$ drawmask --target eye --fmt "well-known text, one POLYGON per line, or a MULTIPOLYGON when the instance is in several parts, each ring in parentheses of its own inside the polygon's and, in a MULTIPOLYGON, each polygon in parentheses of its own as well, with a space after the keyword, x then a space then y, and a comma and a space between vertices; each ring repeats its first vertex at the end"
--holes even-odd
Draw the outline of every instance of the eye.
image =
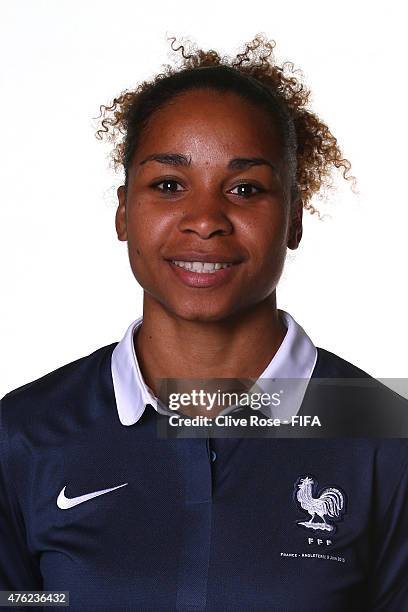
POLYGON ((177 193, 183 191, 183 189, 177 189, 177 186, 181 186, 179 182, 173 179, 163 179, 165 180, 158 181, 152 184, 151 187, 158 190, 165 194, 172 193, 177 193), (158 187, 161 185, 165 186, 162 188, 158 187))
POLYGON ((241 192, 239 192, 233 195, 238 195, 247 198, 257 194, 257 193, 261 193, 265 191, 265 190, 251 183, 241 183, 235 187, 231 190, 231 194, 235 189, 241 189, 241 192), (254 187, 257 191, 254 193, 249 190, 254 187))

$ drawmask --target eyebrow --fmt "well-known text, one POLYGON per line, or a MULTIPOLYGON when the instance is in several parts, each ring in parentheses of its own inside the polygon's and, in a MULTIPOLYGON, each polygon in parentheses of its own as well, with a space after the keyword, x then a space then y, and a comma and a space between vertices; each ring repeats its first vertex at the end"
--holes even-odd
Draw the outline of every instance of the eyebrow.
MULTIPOLYGON (((142 165, 150 161, 155 161, 164 164, 175 166, 187 167, 191 166, 191 158, 179 153, 153 153, 141 161, 138 165, 142 165)), ((230 159, 226 167, 231 170, 244 170, 253 166, 266 165, 270 166, 275 172, 279 173, 279 170, 276 164, 265 158, 261 157, 242 157, 230 159)))

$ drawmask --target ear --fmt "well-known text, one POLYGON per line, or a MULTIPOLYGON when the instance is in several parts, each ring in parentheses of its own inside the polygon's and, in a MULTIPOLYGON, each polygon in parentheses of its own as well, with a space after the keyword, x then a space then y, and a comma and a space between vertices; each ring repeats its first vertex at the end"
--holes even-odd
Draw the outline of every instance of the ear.
POLYGON ((125 185, 120 185, 117 190, 118 202, 119 202, 115 218, 115 223, 118 240, 123 241, 127 241, 127 234, 126 211, 126 194, 125 185))
POLYGON ((293 250, 298 248, 300 242, 302 237, 303 228, 302 226, 303 204, 302 200, 299 198, 292 202, 290 216, 291 214, 288 236, 287 247, 293 250))

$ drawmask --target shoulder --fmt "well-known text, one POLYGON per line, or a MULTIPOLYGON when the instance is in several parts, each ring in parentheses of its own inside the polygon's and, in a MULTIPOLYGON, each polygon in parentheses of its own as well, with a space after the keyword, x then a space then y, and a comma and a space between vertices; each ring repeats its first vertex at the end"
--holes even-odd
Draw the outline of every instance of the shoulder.
POLYGON ((113 350, 117 344, 117 342, 101 347, 89 354, 67 363, 48 373, 36 379, 11 390, 0 399, 0 422, 2 429, 5 425, 6 421, 10 424, 16 421, 21 423, 25 421, 29 422, 45 413, 57 410, 72 403, 77 403, 78 399, 86 395, 91 395, 101 383, 106 383, 107 375, 110 375, 110 358, 113 350))
POLYGON ((362 369, 330 351, 317 346, 317 358, 311 379, 311 388, 309 397, 321 414, 327 417, 328 421, 337 435, 355 435, 391 438, 408 438, 408 399, 400 395, 391 388, 362 369))
POLYGON ((321 377, 346 378, 372 378, 372 376, 357 366, 349 362, 343 358, 326 349, 317 346, 317 359, 313 373, 314 378, 315 377, 323 376, 321 377))

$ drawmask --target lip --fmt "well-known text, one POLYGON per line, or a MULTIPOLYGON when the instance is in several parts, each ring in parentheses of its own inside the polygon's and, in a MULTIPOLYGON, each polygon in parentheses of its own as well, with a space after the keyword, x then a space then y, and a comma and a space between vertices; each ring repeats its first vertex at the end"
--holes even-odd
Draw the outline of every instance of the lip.
MULTIPOLYGON (((216 287, 225 283, 236 273, 236 269, 240 266, 238 262, 226 268, 218 270, 213 273, 200 273, 189 271, 174 264, 170 261, 168 261, 169 266, 180 281, 186 286, 198 288, 216 287)), ((214 263, 220 262, 221 263, 225 263, 217 259, 214 263)), ((200 261, 211 261, 207 259, 203 259, 200 261)), ((180 259, 180 261, 189 261, 184 259, 180 259)), ((195 259, 191 261, 199 261, 201 260, 195 259)))

